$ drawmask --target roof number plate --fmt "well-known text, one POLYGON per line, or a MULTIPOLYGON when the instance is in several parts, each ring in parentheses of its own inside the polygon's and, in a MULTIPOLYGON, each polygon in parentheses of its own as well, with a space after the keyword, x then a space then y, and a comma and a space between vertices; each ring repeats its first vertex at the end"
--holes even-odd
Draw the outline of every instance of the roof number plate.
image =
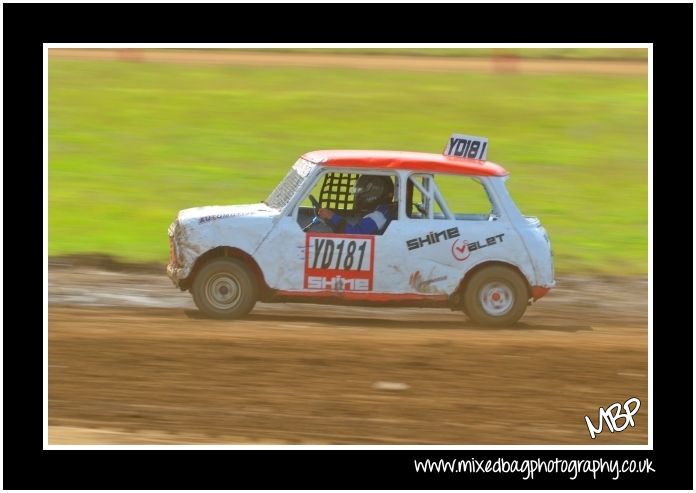
POLYGON ((488 139, 485 137, 481 137, 459 134, 453 134, 450 138, 445 148, 444 155, 461 157, 480 160, 486 160, 487 156, 488 139))

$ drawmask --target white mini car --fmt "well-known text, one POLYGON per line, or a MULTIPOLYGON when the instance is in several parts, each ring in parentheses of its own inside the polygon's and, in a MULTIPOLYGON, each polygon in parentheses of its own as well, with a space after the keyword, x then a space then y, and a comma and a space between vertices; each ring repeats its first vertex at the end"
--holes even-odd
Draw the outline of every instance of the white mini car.
POLYGON ((264 202, 250 205, 210 206, 181 210, 169 229, 170 261, 166 271, 177 287, 190 291, 199 310, 214 318, 240 318, 251 311, 256 302, 295 302, 349 305, 444 307, 464 311, 474 323, 485 325, 510 325, 519 320, 532 300, 540 299, 555 285, 551 243, 538 218, 522 216, 505 188, 508 171, 486 160, 487 139, 454 134, 442 154, 364 150, 326 150, 305 153, 264 202), (388 205, 394 214, 372 234, 348 234, 344 231, 374 215, 355 206, 355 183, 363 175, 388 177, 394 190, 388 205), (329 210, 342 220, 343 228, 336 228, 335 222, 319 218, 318 209, 329 210))

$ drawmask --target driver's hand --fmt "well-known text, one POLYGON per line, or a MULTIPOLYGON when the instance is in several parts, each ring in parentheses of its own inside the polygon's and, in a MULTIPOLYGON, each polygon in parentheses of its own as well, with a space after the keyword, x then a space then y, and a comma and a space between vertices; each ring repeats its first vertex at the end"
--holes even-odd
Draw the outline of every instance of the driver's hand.
POLYGON ((334 215, 334 214, 331 210, 323 208, 319 208, 317 213, 319 217, 326 220, 330 220, 334 215))

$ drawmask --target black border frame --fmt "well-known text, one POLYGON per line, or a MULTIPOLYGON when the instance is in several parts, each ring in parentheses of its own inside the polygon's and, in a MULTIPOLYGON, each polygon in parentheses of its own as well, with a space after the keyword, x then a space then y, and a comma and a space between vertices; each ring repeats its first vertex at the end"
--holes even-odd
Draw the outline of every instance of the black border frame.
MULTIPOLYGON (((673 210, 689 210, 674 203, 693 194, 677 193, 666 172, 689 173, 681 161, 694 162, 683 152, 684 142, 692 142, 693 122, 686 115, 693 102, 693 4, 683 4, 197 4, 3 4, 5 127, 5 226, 38 232, 38 212, 16 207, 18 201, 39 208, 42 201, 37 192, 25 196, 42 160, 42 43, 93 42, 516 42, 615 42, 654 43, 654 218, 658 219, 664 202, 673 210), (471 18, 487 20, 475 23, 467 22, 471 18)), ((42 375, 42 320, 38 310, 29 309, 18 318, 9 309, 5 312, 4 351, 4 486, 13 489, 410 489, 595 489, 692 489, 693 421, 682 417, 693 416, 692 331, 676 322, 657 319, 654 326, 653 421, 654 451, 558 451, 262 450, 144 450, 72 451, 42 450, 42 394, 38 391, 42 375), (512 475, 471 475, 415 473, 413 459, 490 458, 651 459, 656 472, 648 475, 625 474, 616 482, 607 474, 595 480, 584 476, 572 481, 564 474, 540 476, 531 482, 512 475), (670 395, 670 384, 675 381, 692 393, 670 395), (27 466, 37 467, 34 473, 26 474, 27 466)), ((20 249, 11 243, 6 244, 5 307, 27 306, 25 293, 37 292, 32 276, 26 275, 25 267, 33 266, 42 241, 24 239, 20 249)), ((667 247, 684 250, 684 234, 654 220, 654 291, 656 307, 669 278, 657 265, 667 247)))

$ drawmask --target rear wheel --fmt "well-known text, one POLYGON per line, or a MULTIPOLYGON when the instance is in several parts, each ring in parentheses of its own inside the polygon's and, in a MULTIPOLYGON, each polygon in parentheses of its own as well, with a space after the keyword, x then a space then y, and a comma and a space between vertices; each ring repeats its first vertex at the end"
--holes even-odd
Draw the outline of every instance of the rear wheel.
POLYGON ((216 318, 225 318, 229 319, 243 317, 251 311, 258 299, 258 287, 254 277, 242 260, 234 258, 219 258, 210 261, 202 267, 195 277, 191 290, 195 304, 203 312, 209 316, 216 318))
POLYGON ((489 326, 504 326, 511 325, 518 321, 525 312, 529 297, 526 283, 519 274, 509 268, 501 266, 490 266, 475 273, 468 282, 464 297, 464 310, 471 320, 477 324, 489 326))

